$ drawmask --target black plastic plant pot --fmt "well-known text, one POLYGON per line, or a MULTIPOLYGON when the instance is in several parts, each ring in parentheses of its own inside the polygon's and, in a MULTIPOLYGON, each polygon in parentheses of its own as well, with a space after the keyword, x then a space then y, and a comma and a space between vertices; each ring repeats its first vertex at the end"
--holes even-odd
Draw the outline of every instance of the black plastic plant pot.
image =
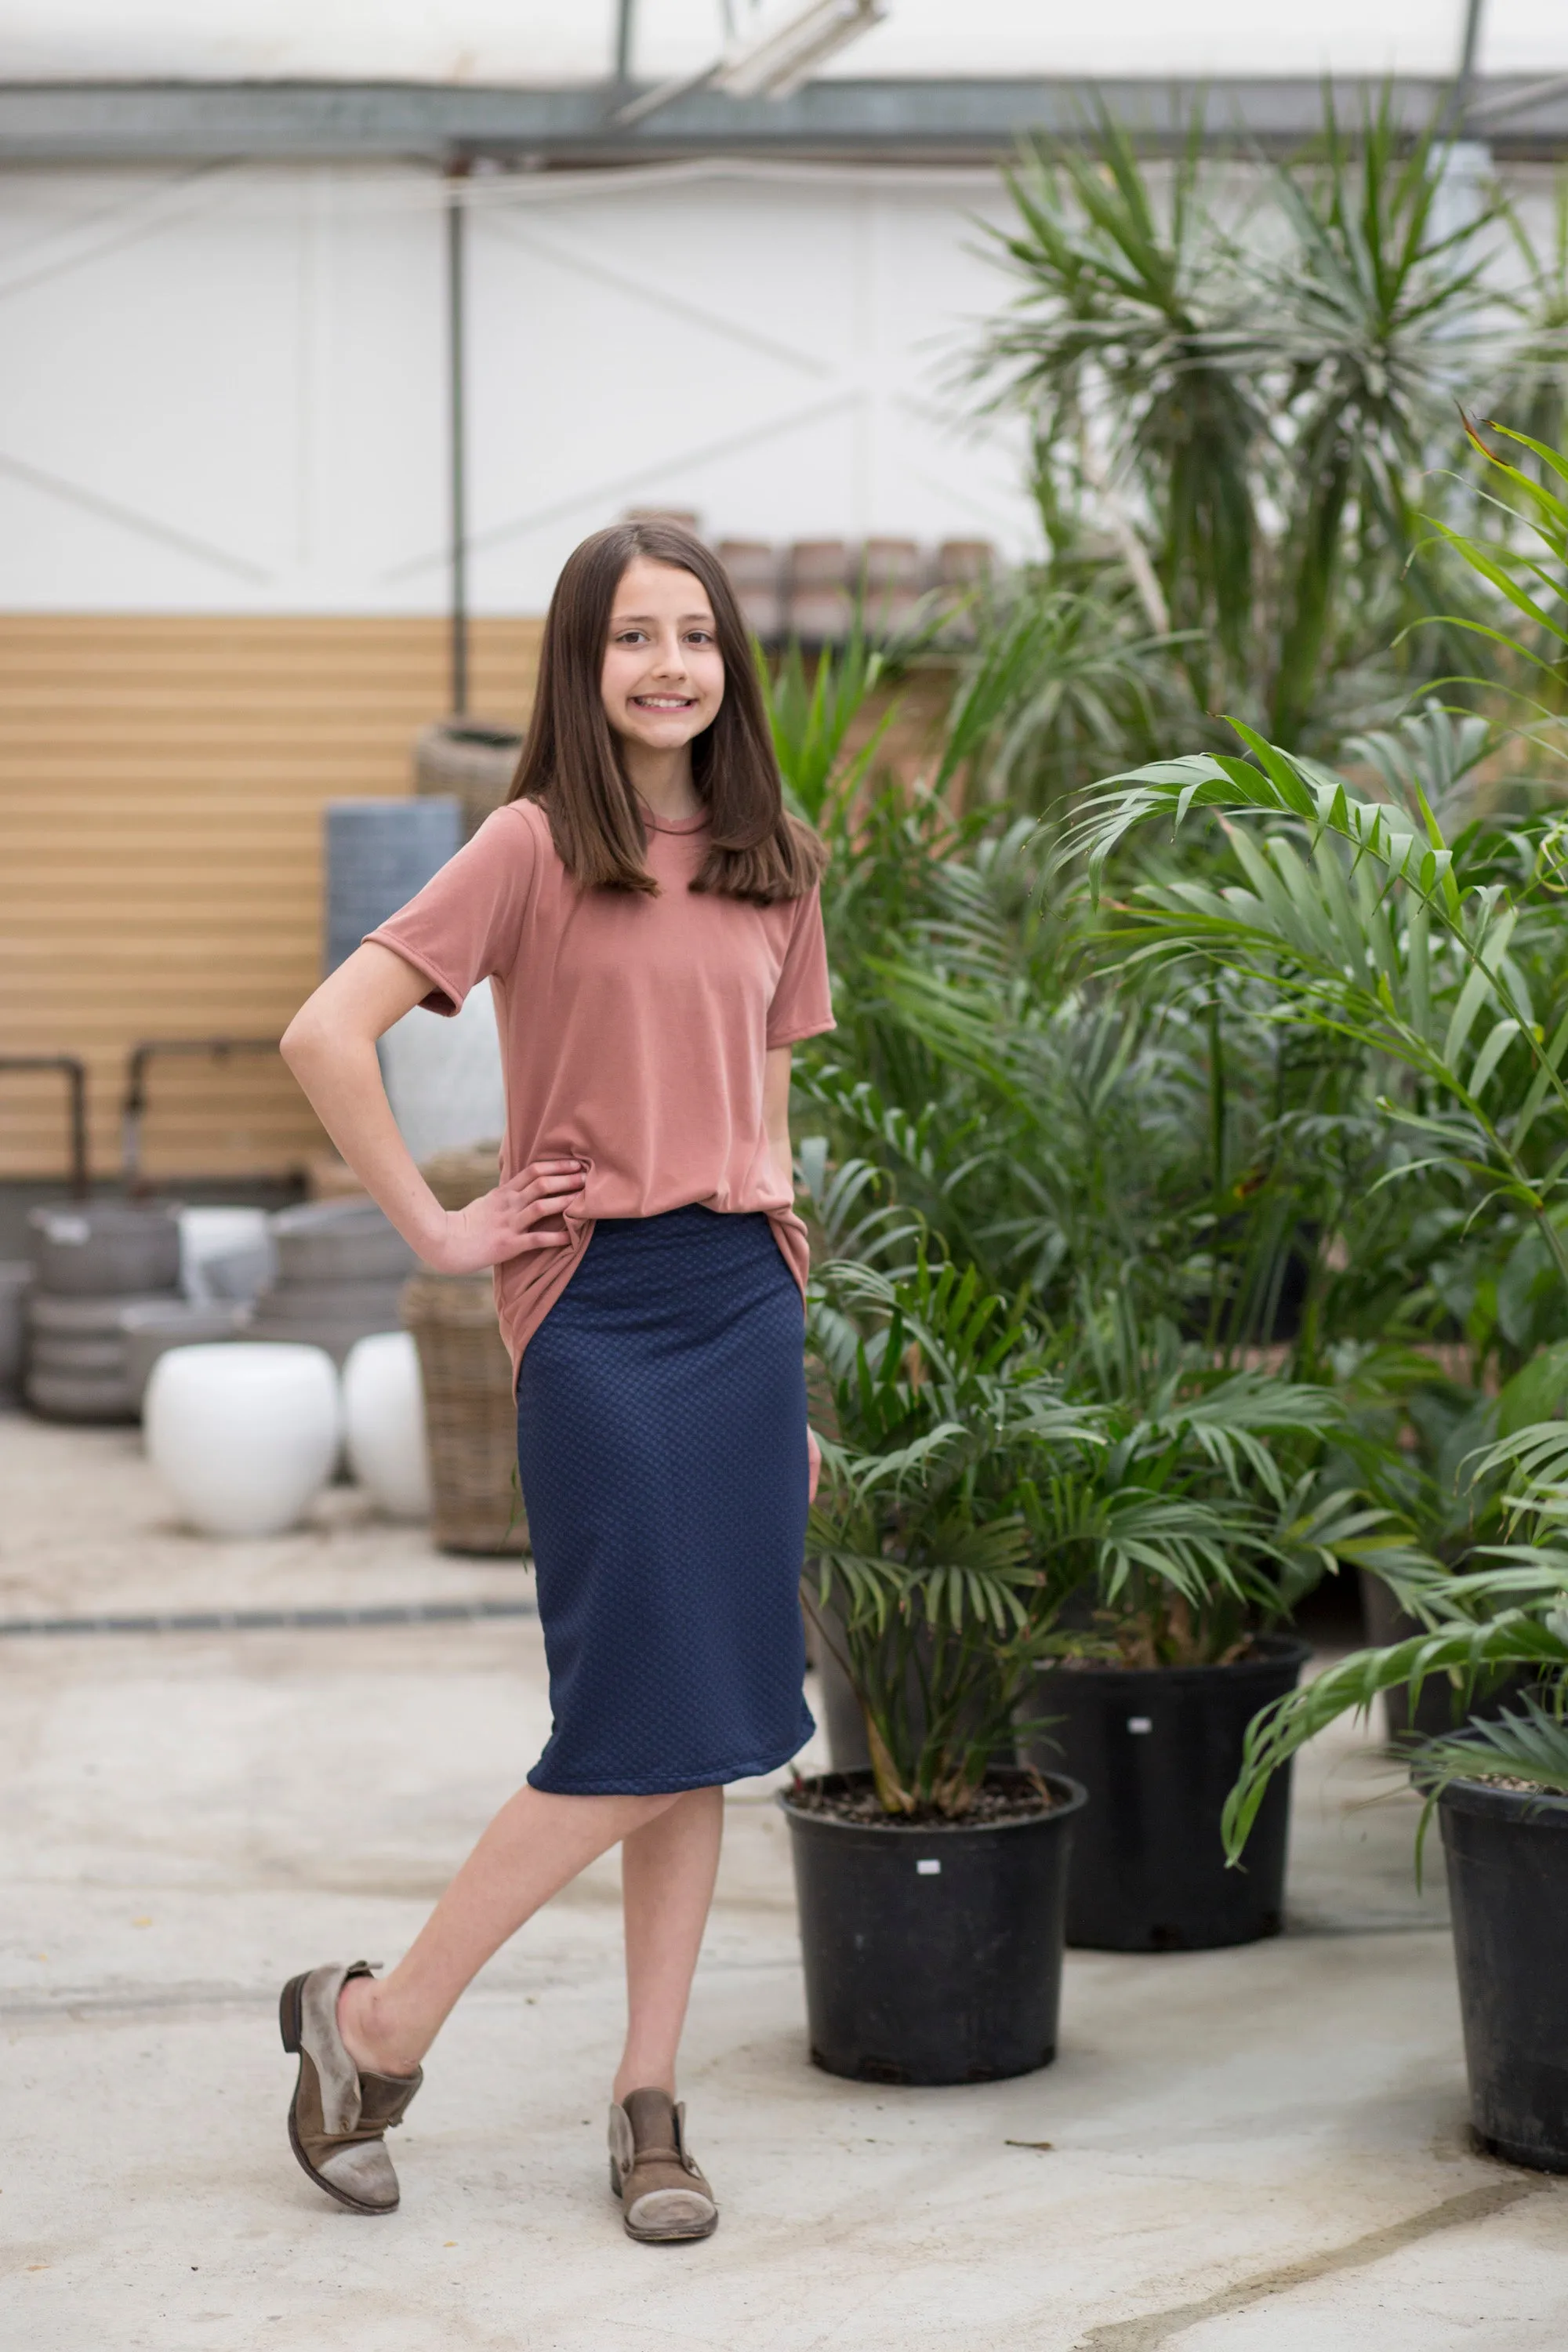
POLYGON ((1564 1998, 1564 1955, 1568 1950, 1568 1798, 1461 1781, 1444 1789, 1438 1806, 1447 1870, 1472 2121, 1479 2140, 1500 2158, 1539 2170, 1568 2173, 1568 2001, 1564 1998))
MULTIPOLYGON (((984 1822, 917 1826, 893 1819, 852 1822, 802 1808, 786 1790, 779 1799, 792 1832, 812 2059, 828 2073, 864 2081, 915 2086, 1001 2080, 1049 2064, 1057 2044, 1069 1851, 1085 1791, 1058 1773, 1045 1774, 1053 1802, 1047 1811, 984 1822)), ((805 1784, 826 1794, 870 1787, 869 1773, 836 1773, 805 1784)), ((1033 1794, 1034 1776, 1010 1769, 992 1772, 987 1785, 1033 1794)))
POLYGON ((1222 1809, 1240 1769, 1245 1729, 1260 1708, 1294 1687, 1310 1650, 1303 1641, 1262 1635, 1247 1659, 1229 1664, 1144 1669, 1094 1665, 1046 1667, 1037 1675, 1027 1708, 1031 1717, 1055 1719, 1027 1745, 1040 1769, 1061 1769, 1085 1788, 1090 1805, 1074 1843, 1066 1937, 1070 1946, 1127 1951, 1203 1949, 1243 1944, 1278 1935, 1282 1927, 1289 1806, 1289 1769, 1280 1769, 1270 1780, 1238 1869, 1226 1868, 1221 1835, 1222 1809))

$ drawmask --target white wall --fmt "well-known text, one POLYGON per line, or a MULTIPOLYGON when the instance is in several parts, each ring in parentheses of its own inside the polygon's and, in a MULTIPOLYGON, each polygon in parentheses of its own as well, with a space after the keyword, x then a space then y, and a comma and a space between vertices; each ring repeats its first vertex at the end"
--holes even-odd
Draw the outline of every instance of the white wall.
MULTIPOLYGON (((440 609, 447 593, 442 184, 419 170, 230 167, 200 171, 0 174, 0 609, 415 613, 440 609)), ((627 173, 476 181, 468 224, 472 600, 479 612, 540 611, 569 547, 631 503, 691 506, 714 535, 986 535, 1022 553, 1034 537, 1013 443, 965 428, 948 380, 973 321, 1005 295, 1005 279, 978 255, 977 211, 1003 211, 989 174, 716 164, 627 173)))

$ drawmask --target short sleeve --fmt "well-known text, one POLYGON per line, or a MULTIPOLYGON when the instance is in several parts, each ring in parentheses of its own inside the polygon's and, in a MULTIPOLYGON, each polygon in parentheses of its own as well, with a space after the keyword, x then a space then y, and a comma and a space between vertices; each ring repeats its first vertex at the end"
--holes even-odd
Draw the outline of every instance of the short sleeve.
POLYGON ((512 803, 492 814, 471 839, 412 900, 366 938, 397 954, 428 979, 432 990, 421 1002, 426 1009, 448 1016, 456 1014, 471 988, 483 977, 509 975, 518 961, 523 919, 540 855, 535 819, 530 804, 512 803))
POLYGON ((794 903, 794 919, 782 969, 769 1009, 765 1042, 769 1049, 829 1031, 836 1026, 833 1015, 819 890, 816 887, 794 903))

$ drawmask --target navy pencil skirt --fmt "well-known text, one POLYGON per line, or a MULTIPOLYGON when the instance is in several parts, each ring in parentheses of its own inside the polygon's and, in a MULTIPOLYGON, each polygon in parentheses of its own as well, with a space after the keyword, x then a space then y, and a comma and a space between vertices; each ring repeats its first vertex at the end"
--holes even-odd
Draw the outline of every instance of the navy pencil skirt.
POLYGON ((805 1545, 808 1476, 802 1308, 799 1291, 763 1214, 719 1214, 694 1204, 647 1219, 599 1221, 576 1272, 525 1348, 518 1390, 519 1458, 550 1677, 553 1730, 528 1780, 541 1790, 568 1794, 658 1793, 718 1784, 776 1769, 799 1750, 815 1727, 803 1696, 804 1647, 798 1591, 805 1545))

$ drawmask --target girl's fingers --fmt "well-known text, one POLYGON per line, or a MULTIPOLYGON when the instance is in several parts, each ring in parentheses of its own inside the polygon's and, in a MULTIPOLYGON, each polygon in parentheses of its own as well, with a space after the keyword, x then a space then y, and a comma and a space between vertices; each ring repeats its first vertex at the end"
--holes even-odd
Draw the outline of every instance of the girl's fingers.
POLYGON ((496 1203, 502 1214, 513 1214, 541 1201, 550 1202, 582 1190, 585 1180, 582 1170, 568 1167, 549 1174, 531 1174, 527 1171, 500 1186, 487 1199, 496 1203))
POLYGON ((558 1192, 543 1195, 532 1201, 520 1203, 511 1212, 512 1222, 521 1229, 526 1229, 544 1218, 559 1215, 582 1189, 578 1186, 564 1193, 558 1192))
POLYGON ((542 1221, 560 1214, 561 1203, 550 1202, 540 1202, 521 1212, 513 1221, 513 1230, 520 1234, 525 1234, 542 1221))
POLYGON ((586 1174, 584 1163, 575 1159, 552 1159, 531 1162, 470 1206, 480 1234, 488 1230, 496 1236, 493 1263, 527 1251, 564 1246, 575 1238, 567 1228, 536 1233, 531 1229, 545 1219, 561 1219, 563 1211, 583 1192, 586 1174))
POLYGON ((517 1192, 542 1180, 567 1176, 581 1179, 584 1172, 584 1163, 573 1158, 533 1161, 505 1181, 498 1189, 506 1193, 517 1192))

